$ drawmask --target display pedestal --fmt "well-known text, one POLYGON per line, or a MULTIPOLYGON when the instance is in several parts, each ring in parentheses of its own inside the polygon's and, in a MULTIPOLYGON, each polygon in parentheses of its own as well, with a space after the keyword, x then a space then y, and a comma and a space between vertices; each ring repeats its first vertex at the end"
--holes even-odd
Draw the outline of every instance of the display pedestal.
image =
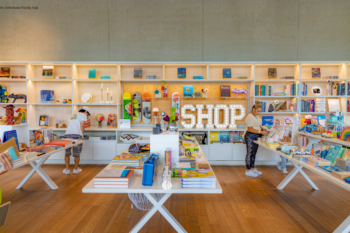
POLYGON ((175 164, 179 162, 179 134, 178 132, 174 134, 170 134, 167 132, 163 132, 165 133, 157 134, 151 134, 150 137, 150 153, 158 154, 159 156, 159 164, 165 164, 165 151, 168 147, 172 149, 172 160, 173 164, 175 164))

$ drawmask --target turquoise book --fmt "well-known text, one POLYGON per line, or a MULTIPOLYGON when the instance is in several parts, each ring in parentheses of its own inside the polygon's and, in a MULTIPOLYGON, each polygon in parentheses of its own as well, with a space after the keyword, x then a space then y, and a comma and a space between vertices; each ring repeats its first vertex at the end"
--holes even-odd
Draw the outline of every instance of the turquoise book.
POLYGON ((96 69, 89 69, 88 79, 89 78, 96 78, 96 69))
MULTIPOLYGON (((329 149, 327 154, 325 158, 327 160, 331 161, 332 164, 335 164, 336 160, 337 157, 341 154, 342 147, 337 145, 331 145, 330 149, 329 149)), ((343 154, 344 152, 344 151, 342 152, 343 154)))

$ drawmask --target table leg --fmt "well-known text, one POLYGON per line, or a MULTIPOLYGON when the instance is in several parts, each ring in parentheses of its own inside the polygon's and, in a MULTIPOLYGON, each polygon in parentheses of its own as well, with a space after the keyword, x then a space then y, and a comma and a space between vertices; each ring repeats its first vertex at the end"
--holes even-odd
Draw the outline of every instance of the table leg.
POLYGON ((350 232, 350 215, 346 220, 345 219, 343 223, 342 221, 342 224, 332 233, 346 233, 350 232))
POLYGON ((277 187, 277 189, 282 190, 295 176, 297 174, 300 172, 303 176, 315 190, 319 190, 318 188, 307 175, 302 169, 303 167, 302 165, 298 165, 298 164, 292 161, 291 162, 294 166, 295 167, 292 172, 288 174, 288 175, 277 187))
POLYGON ((38 160, 40 161, 38 162, 34 161, 29 163, 32 167, 33 168, 31 171, 22 181, 16 188, 16 189, 20 189, 34 174, 36 172, 40 175, 43 180, 48 184, 51 189, 58 189, 58 187, 47 174, 43 171, 41 167, 43 164, 48 158, 48 157, 38 160))
POLYGON ((135 233, 139 231, 146 223, 156 212, 158 210, 165 218, 174 228, 177 232, 182 233, 187 233, 187 232, 181 225, 170 213, 163 205, 167 199, 171 196, 171 193, 166 193, 157 203, 157 201, 153 195, 149 193, 144 193, 144 194, 153 205, 154 206, 150 209, 130 232, 135 233))

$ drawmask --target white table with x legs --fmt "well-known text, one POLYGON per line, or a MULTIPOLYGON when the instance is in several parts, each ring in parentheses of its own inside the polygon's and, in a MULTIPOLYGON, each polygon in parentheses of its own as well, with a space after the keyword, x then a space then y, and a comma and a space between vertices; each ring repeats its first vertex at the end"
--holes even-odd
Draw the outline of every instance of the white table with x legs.
POLYGON ((83 143, 82 139, 81 141, 78 142, 70 146, 62 148, 42 155, 25 162, 20 163, 15 165, 13 169, 15 169, 21 167, 25 165, 30 164, 33 168, 29 173, 21 182, 16 188, 17 189, 18 189, 22 188, 25 183, 36 173, 38 173, 41 177, 48 185, 51 189, 58 189, 58 187, 52 180, 44 171, 42 168, 42 166, 47 159, 52 155, 61 151, 65 150, 83 143))

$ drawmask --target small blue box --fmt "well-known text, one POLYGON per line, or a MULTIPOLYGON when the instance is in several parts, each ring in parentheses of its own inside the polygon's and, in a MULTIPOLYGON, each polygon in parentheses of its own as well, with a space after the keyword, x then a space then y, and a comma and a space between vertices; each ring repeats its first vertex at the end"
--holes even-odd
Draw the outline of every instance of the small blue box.
POLYGON ((193 79, 204 79, 203 76, 193 76, 193 79))
POLYGON ((100 79, 110 79, 110 76, 100 76, 100 79))
POLYGON ((223 68, 223 78, 231 78, 231 68, 223 68))
POLYGON ((158 155, 152 154, 147 161, 144 162, 143 175, 142 181, 142 185, 148 186, 152 186, 153 184, 153 182, 157 174, 158 161, 159 159, 158 155))

